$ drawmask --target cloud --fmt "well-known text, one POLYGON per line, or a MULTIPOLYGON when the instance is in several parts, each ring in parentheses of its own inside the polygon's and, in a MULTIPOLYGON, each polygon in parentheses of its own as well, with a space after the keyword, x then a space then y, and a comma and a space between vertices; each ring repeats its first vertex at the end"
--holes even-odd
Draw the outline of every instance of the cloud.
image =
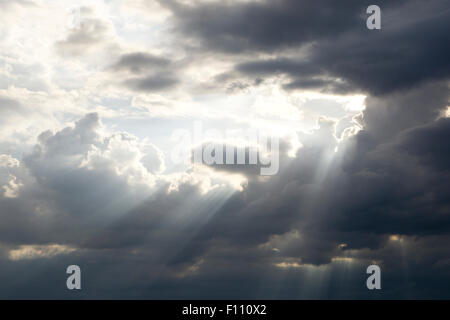
MULTIPOLYGON (((282 163, 280 174, 265 179, 251 178, 239 193, 219 186, 202 192, 201 180, 178 180, 177 188, 170 188, 171 181, 165 180, 159 187, 151 183, 145 197, 136 198, 119 208, 114 200, 124 194, 142 188, 145 177, 154 178, 147 170, 140 154, 145 152, 134 137, 124 134, 103 135, 97 114, 89 114, 74 125, 55 133, 43 132, 36 149, 23 160, 32 176, 22 181, 25 186, 14 199, 1 198, 3 224, 1 240, 15 252, 28 242, 34 245, 65 245, 78 250, 48 257, 48 270, 54 270, 61 260, 76 254, 76 260, 95 274, 105 273, 114 279, 121 273, 120 280, 113 281, 115 290, 104 292, 112 283, 89 276, 83 281, 102 290, 89 291, 88 297, 113 297, 117 295, 132 297, 157 297, 156 288, 177 288, 189 283, 191 290, 180 291, 169 290, 163 297, 230 297, 242 283, 252 289, 264 277, 270 285, 276 286, 278 277, 286 276, 301 281, 324 272, 340 275, 346 266, 364 272, 364 266, 374 260, 387 270, 384 276, 392 283, 383 297, 396 296, 402 271, 396 265, 397 246, 410 246, 420 253, 415 261, 409 260, 411 276, 428 278, 431 283, 419 282, 420 286, 410 291, 413 297, 425 297, 430 287, 434 287, 435 272, 442 279, 450 276, 444 267, 447 249, 436 245, 437 238, 445 241, 449 225, 446 162, 435 161, 440 150, 431 143, 444 141, 449 123, 446 119, 434 120, 435 111, 447 106, 448 90, 436 97, 436 85, 422 87, 418 92, 427 104, 428 117, 418 108, 408 121, 396 124, 395 120, 410 109, 416 91, 400 95, 395 94, 368 100, 364 118, 366 128, 340 143, 335 136, 335 122, 322 118, 317 129, 299 137, 302 143, 296 157, 282 163), (385 119, 376 113, 393 115, 393 127, 384 136, 375 130, 385 119), (127 294, 120 290, 136 283, 127 275, 133 271, 147 289, 137 286, 127 294), (151 275, 136 271, 143 263, 151 275), (115 269, 102 269, 114 260, 115 269), (96 256, 95 262, 89 262, 91 254, 96 256), (31 205, 30 199, 38 203, 37 208, 31 205), (13 220, 8 212, 15 212, 13 220)), ((331 292, 332 297, 366 297, 366 292, 356 288, 356 278, 351 278, 344 289, 331 292)), ((289 285, 276 297, 321 297, 319 293, 306 291, 305 284, 300 293, 289 285)), ((255 297, 253 289, 241 290, 241 297, 255 297)), ((433 294, 438 297, 446 297, 446 290, 438 287, 433 294)), ((65 296, 64 291, 48 291, 47 296, 65 296)), ((29 291, 27 296, 43 296, 29 291)), ((267 290, 260 297, 271 297, 267 290)), ((334 285, 338 279, 330 279, 330 285, 334 285)))
MULTIPOLYGON (((333 135, 333 126, 326 123, 309 137, 301 138, 303 146, 293 160, 276 176, 267 181, 250 180, 244 191, 231 197, 191 242, 181 257, 193 261, 201 257, 205 261, 200 268, 196 281, 201 281, 201 275, 210 272, 223 275, 228 273, 212 272, 210 268, 223 268, 225 263, 229 268, 232 263, 243 266, 249 261, 267 266, 268 261, 281 265, 287 265, 293 258, 296 265, 309 265, 316 270, 321 265, 333 266, 337 263, 365 264, 366 259, 379 260, 389 266, 396 262, 385 254, 393 250, 389 235, 398 234, 407 236, 411 246, 418 247, 436 237, 445 237, 449 227, 448 196, 448 173, 443 162, 428 161, 437 158, 438 151, 429 140, 431 135, 436 144, 443 141, 448 124, 447 118, 436 121, 418 116, 406 126, 400 126, 397 131, 390 130, 390 137, 378 137, 369 130, 364 130, 338 145, 333 135), (276 249, 263 253, 258 250, 263 244, 265 248, 276 249), (417 145, 411 141, 425 142, 417 145)), ((389 109, 399 108, 405 112, 412 106, 408 103, 410 96, 406 94, 392 99, 386 95, 384 102, 389 109)), ((415 262, 417 276, 425 271, 418 265, 440 262, 446 254, 441 252, 415 262)), ((443 100, 435 97, 436 104, 430 103, 427 109, 444 108, 443 100)), ((422 296, 427 285, 421 282, 421 289, 410 291, 412 295, 422 296)), ((382 119, 370 117, 365 120, 369 129, 382 119)), ((377 112, 377 104, 368 101, 366 113, 377 112)), ((423 98, 427 92, 430 99, 435 94, 432 88, 426 87, 420 91, 423 98)), ((442 91, 441 98, 448 98, 448 91, 442 91)))
POLYGON ((167 89, 173 88, 179 81, 175 78, 171 77, 164 74, 155 75, 149 76, 142 78, 132 78, 127 80, 122 83, 129 88, 136 91, 148 92, 152 92, 167 89))
POLYGON ((59 254, 67 254, 75 250, 66 246, 56 245, 34 246, 35 245, 27 246, 26 245, 21 247, 18 249, 14 249, 9 251, 9 259, 15 261, 15 260, 30 259, 34 259, 42 257, 49 258, 59 254))
POLYGON ((0 154, 0 185, 3 190, 3 196, 6 198, 13 198, 17 197, 21 187, 23 186, 17 176, 16 172, 20 164, 18 160, 10 155, 6 154, 0 154))
POLYGON ((365 10, 369 4, 353 1, 344 4, 333 1, 318 4, 302 1, 253 2, 231 5, 213 3, 187 7, 176 3, 171 6, 180 30, 186 36, 191 36, 200 41, 200 48, 220 52, 241 54, 240 62, 236 64, 235 71, 251 77, 283 75, 288 76, 284 83, 286 89, 313 89, 343 93, 363 91, 375 94, 391 92, 397 89, 408 88, 432 79, 448 79, 450 71, 447 57, 450 49, 447 44, 448 14, 445 9, 445 1, 436 0, 426 5, 418 1, 406 2, 402 1, 378 3, 383 9, 383 24, 381 32, 373 32, 365 28, 365 10), (416 15, 410 13, 423 11, 424 15, 415 19, 416 15), (262 56, 270 54, 272 58, 258 58, 258 54, 262 56), (257 54, 246 54, 253 51, 257 54))
POLYGON ((365 10, 364 4, 359 1, 349 1, 344 4, 333 1, 325 1, 325 3, 312 3, 308 1, 288 1, 280 1, 238 2, 231 5, 219 2, 204 3, 188 6, 175 1, 169 1, 167 5, 174 13, 176 17, 179 31, 188 36, 198 38, 205 47, 211 50, 218 50, 226 52, 235 53, 246 51, 273 51, 292 46, 297 47, 302 44, 320 39, 335 37, 346 31, 356 27, 363 21, 361 15, 365 10))
POLYGON ((406 132, 400 139, 401 142, 399 144, 402 149, 416 157, 423 163, 445 171, 448 169, 449 157, 450 153, 449 146, 442 142, 450 132, 449 118, 443 118, 431 124, 415 128, 406 132))
POLYGON ((21 104, 17 101, 14 100, 7 97, 0 97, 0 103, 1 107, 0 112, 2 121, 2 125, 6 120, 6 119, 16 115, 16 114, 20 114, 19 115, 23 113, 23 108, 21 104))
POLYGON ((94 231, 95 225, 90 219, 106 222, 133 207, 135 202, 145 199, 158 181, 157 174, 163 170, 164 165, 161 153, 157 148, 148 142, 139 141, 136 137, 125 133, 116 133, 108 136, 102 134, 98 114, 90 114, 77 122, 74 127, 67 127, 54 134, 48 130, 39 136, 39 141, 32 152, 26 155, 21 162, 8 155, 2 155, 5 171, 2 175, 2 183, 6 183, 10 195, 13 190, 8 177, 13 177, 17 187, 20 182, 20 188, 14 192, 14 197, 6 195, 1 199, 2 205, 1 215, 4 222, 1 242, 19 242, 40 244, 48 242, 60 243, 69 241, 76 245, 82 238, 80 232, 86 235, 94 231), (18 229, 24 231, 20 235, 14 233, 18 229), (110 197, 116 197, 112 203, 110 197), (11 217, 10 212, 17 213, 11 217), (28 232, 28 227, 34 230, 28 232), (49 229, 54 231, 47 233, 49 229))
POLYGON ((169 65, 171 61, 169 59, 141 52, 137 52, 135 53, 125 54, 121 56, 119 60, 112 68, 115 70, 128 70, 135 73, 146 72, 144 71, 149 69, 165 67, 169 65))
POLYGON ((180 66, 172 60, 159 56, 148 53, 140 52, 134 52, 121 55, 116 63, 111 66, 110 68, 113 72, 121 74, 127 79, 120 82, 120 85, 125 87, 133 91, 144 92, 153 92, 169 90, 175 87, 180 81, 178 71, 180 66))
POLYGON ((96 15, 95 10, 91 7, 82 6, 73 10, 76 10, 70 14, 76 15, 72 17, 74 19, 73 24, 67 32, 67 37, 63 40, 56 42, 55 46, 58 53, 63 56, 73 57, 82 56, 90 53, 95 50, 109 48, 117 46, 114 42, 115 36, 114 27, 110 21, 100 18, 96 15))
MULTIPOLYGON (((88 79, 78 87, 65 90, 56 85, 51 70, 49 93, 16 87, 10 57, 4 57, 5 65, 1 69, 5 85, 0 98, 2 133, 1 145, 13 135, 18 142, 0 153, 0 298, 220 298, 224 299, 321 298, 448 298, 450 222, 448 151, 449 117, 441 117, 449 107, 448 12, 445 1, 381 2, 383 20, 380 32, 365 29, 366 2, 277 1, 160 1, 165 10, 164 25, 151 26, 175 36, 157 48, 141 41, 121 27, 128 20, 112 10, 110 20, 99 16, 89 8, 82 8, 83 23, 55 43, 60 64, 68 65, 88 79), (261 177, 257 166, 188 166, 180 171, 167 161, 170 148, 167 137, 172 129, 187 126, 183 118, 195 116, 220 129, 232 124, 258 127, 257 119, 265 118, 270 125, 281 119, 295 125, 293 133, 280 140, 280 169, 278 175, 261 177), (66 266, 76 263, 82 267, 83 290, 77 295, 64 289, 66 266), (367 265, 375 263, 383 268, 383 292, 373 294, 364 287, 367 265), (157 115, 156 119, 135 119, 129 115, 142 107, 157 115), (102 119, 96 111, 80 116, 84 110, 102 110, 107 117, 102 119), (85 63, 99 52, 98 63, 85 63), (67 100, 76 101, 76 107, 67 107, 67 100), (126 90, 111 90, 110 84, 126 90), (359 96, 342 96, 357 91, 359 96), (195 109, 202 102, 207 108, 195 109), (277 94, 267 89, 275 86, 277 94)), ((43 57, 42 70, 29 63, 22 64, 23 76, 38 71, 55 69, 54 55, 43 57)), ((134 1, 134 10, 149 10, 147 4, 134 1)), ((237 145, 247 154, 250 145, 237 145)))

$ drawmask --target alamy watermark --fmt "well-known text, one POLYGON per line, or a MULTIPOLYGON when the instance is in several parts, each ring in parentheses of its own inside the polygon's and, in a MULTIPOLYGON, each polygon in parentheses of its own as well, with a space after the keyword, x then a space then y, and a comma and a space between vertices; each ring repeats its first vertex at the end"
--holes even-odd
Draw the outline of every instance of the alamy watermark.
POLYGON ((66 283, 67 289, 72 290, 76 289, 77 290, 81 290, 81 270, 79 266, 77 265, 71 265, 67 267, 66 272, 66 273, 71 275, 67 278, 66 283))
POLYGON ((367 278, 366 285, 369 290, 377 289, 380 290, 381 288, 381 270, 379 266, 377 265, 371 265, 367 267, 366 273, 371 275, 367 278))
POLYGON ((204 130, 202 122, 196 121, 193 125, 193 130, 179 129, 174 131, 171 138, 176 144, 171 153, 171 161, 175 164, 185 163, 200 164, 217 167, 244 166, 252 166, 257 169, 260 175, 269 176, 277 174, 279 170, 279 137, 269 134, 260 130, 252 129, 243 130, 239 129, 221 131, 217 129, 212 129, 204 130))
POLYGON ((73 7, 69 8, 68 13, 68 18, 66 22, 66 27, 71 30, 79 30, 81 27, 81 18, 82 20, 81 13, 81 7, 77 6, 78 7, 73 7))
POLYGON ((369 30, 372 30, 377 29, 377 30, 381 29, 381 10, 379 6, 375 5, 371 5, 367 8, 366 13, 371 15, 366 19, 366 25, 369 30))

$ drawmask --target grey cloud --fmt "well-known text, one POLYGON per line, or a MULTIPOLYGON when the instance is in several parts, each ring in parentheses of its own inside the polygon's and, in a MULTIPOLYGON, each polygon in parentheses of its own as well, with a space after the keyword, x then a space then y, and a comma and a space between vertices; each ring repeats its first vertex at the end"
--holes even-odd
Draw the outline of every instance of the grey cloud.
POLYGON ((190 7, 174 5, 172 9, 176 16, 176 21, 185 35, 192 35, 201 40, 203 49, 226 52, 241 53, 240 61, 234 69, 246 77, 286 74, 289 78, 285 85, 285 89, 313 89, 342 93, 364 91, 373 94, 380 94, 411 87, 427 81, 448 79, 450 73, 448 57, 450 53, 448 29, 449 19, 445 1, 436 0, 425 3, 418 1, 383 1, 377 4, 382 8, 382 29, 375 31, 368 30, 365 25, 367 2, 353 1, 342 3, 336 1, 315 3, 300 1, 287 1, 248 3, 229 5, 215 3, 206 5, 190 7), (251 57, 247 51, 276 56, 269 60, 258 59, 253 53, 251 57), (300 58, 292 58, 293 49, 305 48, 305 52, 299 51, 300 58))
POLYGON ((135 53, 125 54, 120 57, 118 62, 111 67, 115 70, 128 70, 137 73, 143 72, 149 69, 167 67, 171 62, 169 59, 141 52, 137 52, 135 53))
MULTIPOLYGON (((335 77, 344 78, 353 86, 375 94, 385 93, 404 88, 411 88, 428 81, 448 79, 450 72, 450 65, 447 57, 450 53, 449 36, 446 31, 449 27, 449 16, 448 11, 413 21, 402 27, 392 27, 385 25, 381 31, 377 33, 358 32, 353 35, 344 36, 340 41, 329 41, 317 46, 316 50, 312 53, 314 63, 322 68, 327 73, 335 77)), ((411 8, 406 5, 398 15, 397 19, 401 20, 403 14, 412 10, 420 10, 420 6, 416 8, 413 1, 411 8)), ((436 1, 429 5, 435 6, 437 11, 444 2, 436 1)))
POLYGON ((3 243, 30 244, 61 243, 76 246, 97 232, 98 228, 106 225, 134 206, 136 201, 144 200, 148 193, 148 184, 156 183, 156 179, 152 172, 162 165, 157 149, 148 145, 140 146, 134 138, 123 133, 105 137, 99 133, 100 123, 98 114, 90 114, 77 122, 74 127, 68 127, 54 134, 48 131, 41 134, 32 153, 26 154, 19 167, 9 172, 14 175, 23 186, 17 196, 12 198, 1 197, 0 215, 3 222, 1 226, 1 239, 3 243), (130 188, 129 179, 135 179, 136 188, 130 188), (135 163, 131 168, 128 161, 135 163), (117 198, 111 202, 111 197, 117 198), (118 171, 125 172, 121 175, 118 171))
POLYGON ((176 62, 166 58, 142 52, 135 52, 121 55, 118 59, 117 62, 110 67, 111 71, 117 74, 122 74, 126 79, 119 84, 133 91, 150 92, 168 90, 177 86, 181 81, 179 74, 182 66, 176 62))
POLYGON ((155 75, 152 75, 140 78, 133 78, 125 80, 123 83, 126 87, 132 90, 139 91, 147 92, 158 91, 175 87, 178 82, 180 82, 176 78, 169 75, 159 74, 155 75))
MULTIPOLYGON (((351 29, 365 26, 363 18, 367 5, 360 1, 348 1, 344 3, 333 1, 312 2, 308 1, 282 0, 284 1, 268 1, 241 3, 231 5, 218 2, 193 6, 183 5, 175 1, 170 1, 169 6, 176 16, 176 21, 179 31, 185 36, 193 36, 201 40, 207 49, 235 53, 246 51, 274 51, 288 47, 297 47, 308 42, 335 37, 351 29)), ((394 6, 401 2, 383 2, 387 7, 394 6)))
POLYGON ((400 139, 399 146, 404 150, 418 159, 422 163, 445 171, 448 170, 448 163, 450 163, 450 147, 446 142, 446 137, 450 136, 450 118, 443 118, 430 125, 421 126, 410 130, 404 133, 400 139))

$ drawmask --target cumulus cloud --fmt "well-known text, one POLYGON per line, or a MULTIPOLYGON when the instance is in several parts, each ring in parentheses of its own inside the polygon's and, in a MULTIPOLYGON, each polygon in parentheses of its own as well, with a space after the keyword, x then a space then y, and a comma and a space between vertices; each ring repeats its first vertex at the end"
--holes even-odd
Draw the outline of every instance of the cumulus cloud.
POLYGON ((9 155, 2 155, 2 181, 5 191, 2 201, 2 216, 6 219, 2 229, 5 230, 3 241, 20 241, 21 237, 9 238, 15 228, 31 228, 36 218, 35 232, 22 235, 30 239, 34 238, 38 243, 55 240, 62 241, 58 232, 68 232, 64 241, 71 241, 69 234, 75 235, 85 222, 82 217, 95 220, 102 215, 105 221, 111 219, 132 207, 134 202, 146 198, 158 180, 156 174, 162 171, 164 161, 159 150, 148 142, 140 142, 137 138, 125 133, 116 133, 109 136, 102 135, 98 114, 90 114, 77 122, 74 127, 68 127, 54 134, 48 130, 39 136, 39 142, 31 153, 26 155, 22 162, 9 155), (43 231, 54 227, 58 229, 52 234, 47 234, 43 231), (109 199, 113 194, 117 201, 114 205, 109 199), (9 215, 11 211, 17 213, 13 216, 9 215), (73 231, 63 231, 66 227, 73 231), (52 221, 55 217, 58 222, 52 221), (38 234, 35 238, 32 234, 38 234))

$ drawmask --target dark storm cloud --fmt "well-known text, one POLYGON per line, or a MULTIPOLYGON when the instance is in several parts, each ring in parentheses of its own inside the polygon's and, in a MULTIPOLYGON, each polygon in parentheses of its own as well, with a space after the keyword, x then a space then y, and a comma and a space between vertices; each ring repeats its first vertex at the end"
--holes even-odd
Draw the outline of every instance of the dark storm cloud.
MULTIPOLYGON (((409 22, 406 26, 393 26, 391 30, 389 25, 384 25, 380 31, 371 33, 367 30, 342 37, 341 41, 320 43, 311 54, 312 58, 312 63, 318 66, 328 74, 335 77, 346 79, 353 87, 360 88, 371 93, 377 94, 395 91, 396 89, 409 88, 429 80, 448 79, 450 72, 450 36, 447 31, 450 27, 450 11, 444 13, 437 13, 433 16, 409 22)), ((407 5, 397 19, 401 21, 402 15, 409 12, 407 5)))
POLYGON ((412 155, 418 158, 420 162, 431 165, 444 171, 449 169, 448 165, 450 162, 450 144, 446 143, 446 139, 450 136, 450 118, 443 118, 430 125, 416 128, 406 132, 402 139, 400 144, 403 149, 412 155))
POLYGON ((381 31, 373 32, 366 30, 347 34, 336 40, 318 42, 311 51, 306 61, 281 58, 276 58, 269 60, 245 62, 237 66, 235 70, 248 75, 266 76, 278 74, 286 74, 291 78, 291 82, 287 83, 285 87, 289 89, 301 88, 306 89, 316 88, 325 91, 329 90, 337 92, 356 91, 361 90, 376 94, 391 92, 397 89, 409 88, 419 83, 434 79, 447 79, 450 74, 450 63, 448 57, 450 53, 450 37, 447 31, 450 27, 450 13, 410 23, 406 26, 389 30, 389 26, 383 26, 381 31), (336 83, 336 79, 343 79, 345 83, 336 83))
POLYGON ((439 111, 446 108, 450 93, 446 84, 435 83, 415 89, 411 92, 401 92, 379 98, 367 99, 367 108, 364 114, 365 129, 347 143, 346 158, 343 164, 344 174, 334 179, 332 186, 333 191, 329 190, 328 196, 329 202, 323 209, 327 212, 333 212, 327 219, 327 228, 348 231, 361 231, 374 234, 407 234, 411 235, 448 233, 450 213, 447 208, 448 190, 445 186, 449 183, 448 162, 444 164, 438 160, 442 156, 444 160, 448 149, 443 141, 448 129, 449 123, 447 118, 435 121, 439 111), (348 190, 352 190, 352 197, 348 195, 348 190), (432 142, 430 135, 434 138, 432 142))
MULTIPOLYGON (((292 0, 279 0, 275 1, 264 1, 229 4, 220 2, 204 3, 195 6, 183 5, 176 1, 160 2, 167 6, 175 13, 179 31, 185 36, 199 38, 205 47, 210 50, 238 53, 248 51, 274 51, 288 47, 297 47, 308 42, 335 37, 348 30, 365 28, 364 14, 369 2, 353 0, 342 2, 329 0, 316 2, 292 0)), ((383 2, 386 7, 397 6, 403 1, 393 2, 383 2)))
POLYGON ((285 74, 290 78, 285 84, 285 89, 311 89, 341 93, 363 91, 375 94, 391 92, 397 89, 408 88, 428 80, 448 78, 450 73, 450 36, 447 31, 450 27, 450 15, 446 1, 435 0, 424 3, 419 1, 381 1, 377 4, 382 8, 382 29, 373 31, 366 28, 366 7, 372 3, 357 1, 338 2, 334 1, 286 1, 247 3, 231 5, 216 3, 191 7, 173 5, 172 9, 176 16, 176 20, 185 36, 192 36, 200 40, 203 48, 209 50, 244 54, 241 59, 248 60, 237 65, 235 69, 243 75, 252 76, 267 76, 285 74), (306 52, 299 54, 302 58, 283 57, 286 49, 306 47, 310 45, 306 52), (248 51, 277 55, 269 60, 260 60, 252 54, 251 58, 245 54, 248 51))

